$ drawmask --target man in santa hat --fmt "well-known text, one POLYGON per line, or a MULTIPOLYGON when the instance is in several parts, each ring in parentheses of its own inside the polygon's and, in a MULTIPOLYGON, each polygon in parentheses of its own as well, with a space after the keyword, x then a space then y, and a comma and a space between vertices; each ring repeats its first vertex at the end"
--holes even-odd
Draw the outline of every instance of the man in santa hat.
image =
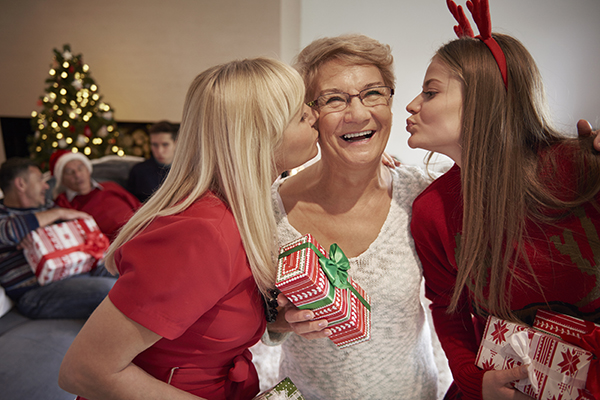
POLYGON ((86 212, 94 218, 100 229, 111 241, 115 238, 119 230, 130 218, 141 204, 138 199, 115 182, 107 181, 99 183, 91 178, 92 165, 89 159, 81 153, 64 150, 59 150, 52 154, 50 161, 50 169, 56 180, 56 184, 53 193, 54 201, 57 206, 74 209, 86 212))
POLYGON ((30 318, 87 318, 107 295, 116 280, 102 265, 88 272, 40 286, 34 273, 23 253, 23 243, 27 240, 31 240, 28 235, 38 228, 62 221, 83 218, 90 218, 88 214, 77 210, 53 207, 52 202, 46 203, 45 195, 49 187, 37 165, 31 159, 21 158, 10 158, 0 166, 0 188, 4 196, 0 203, 0 286, 0 298, 4 297, 3 290, 22 314, 30 318))

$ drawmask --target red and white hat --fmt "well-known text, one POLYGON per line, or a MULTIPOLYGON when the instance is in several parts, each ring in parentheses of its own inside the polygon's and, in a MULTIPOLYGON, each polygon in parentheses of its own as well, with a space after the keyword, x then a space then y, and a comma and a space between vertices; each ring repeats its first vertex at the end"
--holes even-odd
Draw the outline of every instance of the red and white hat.
POLYGON ((67 150, 58 150, 51 154, 49 162, 50 171, 57 181, 54 188, 54 197, 55 197, 66 189, 62 185, 63 170, 65 165, 69 162, 75 160, 81 161, 87 168, 91 175, 92 169, 92 165, 89 159, 81 153, 67 150))

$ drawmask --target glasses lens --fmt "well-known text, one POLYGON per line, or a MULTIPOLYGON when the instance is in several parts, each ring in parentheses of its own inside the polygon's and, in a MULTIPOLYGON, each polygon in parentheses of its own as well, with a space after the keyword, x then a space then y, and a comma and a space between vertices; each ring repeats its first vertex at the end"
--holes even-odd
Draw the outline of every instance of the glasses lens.
POLYGON ((345 93, 331 93, 320 96, 317 100, 318 105, 320 109, 327 111, 333 111, 340 110, 344 109, 347 105, 348 101, 348 95, 345 93))
POLYGON ((360 96, 362 100, 362 103, 366 106, 387 105, 391 94, 391 89, 387 87, 382 86, 380 87, 375 87, 366 89, 360 92, 360 96))

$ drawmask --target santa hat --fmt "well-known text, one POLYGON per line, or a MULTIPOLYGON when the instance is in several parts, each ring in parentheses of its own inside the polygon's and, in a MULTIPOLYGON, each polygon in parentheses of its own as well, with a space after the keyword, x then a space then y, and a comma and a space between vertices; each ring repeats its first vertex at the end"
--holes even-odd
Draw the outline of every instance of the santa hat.
POLYGON ((55 197, 66 189, 62 186, 62 179, 64 166, 69 162, 75 160, 81 161, 87 168, 91 175, 92 169, 92 165, 89 159, 81 153, 67 150, 58 150, 51 154, 49 162, 50 172, 55 178, 56 182, 54 190, 54 197, 55 197))

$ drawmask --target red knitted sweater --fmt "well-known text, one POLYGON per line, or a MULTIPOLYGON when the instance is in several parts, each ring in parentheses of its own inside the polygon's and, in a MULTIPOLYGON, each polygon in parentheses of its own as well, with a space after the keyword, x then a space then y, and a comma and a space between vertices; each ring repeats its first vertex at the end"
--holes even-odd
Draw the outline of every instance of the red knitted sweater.
MULTIPOLYGON (((463 297, 457 313, 447 315, 446 310, 450 302, 457 273, 455 256, 462 231, 462 207, 460 169, 456 165, 434 182, 414 201, 411 228, 417 251, 422 262, 426 284, 426 295, 432 302, 432 313, 436 331, 449 361, 455 382, 447 396, 461 392, 464 399, 481 399, 483 371, 474 365, 485 322, 484 316, 475 315, 467 293, 463 297)), ((531 276, 522 265, 512 265, 513 271, 518 270, 527 282, 514 285, 511 295, 511 308, 524 322, 531 323, 538 308, 548 309, 600 323, 600 212, 589 202, 555 226, 534 224, 529 221, 526 232, 532 240, 526 244, 527 254, 537 277, 543 288, 541 294, 531 276), (596 266, 595 273, 588 273, 581 269, 586 266, 596 266)), ((600 205, 600 194, 596 194, 596 200, 600 205)), ((570 168, 564 167, 563 174, 570 168)))

